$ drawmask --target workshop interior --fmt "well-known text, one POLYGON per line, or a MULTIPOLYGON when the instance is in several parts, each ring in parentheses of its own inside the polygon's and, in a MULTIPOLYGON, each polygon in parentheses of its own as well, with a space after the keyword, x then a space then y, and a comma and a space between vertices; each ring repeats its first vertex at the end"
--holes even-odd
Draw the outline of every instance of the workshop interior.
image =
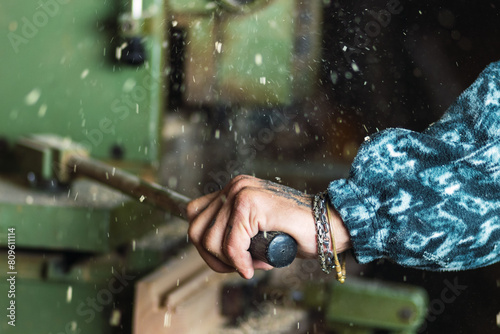
POLYGON ((393 126, 420 131, 439 118, 449 106, 489 63, 500 59, 500 4, 493 1, 439 1, 377 0, 346 1, 324 0, 30 0, 0 2, 0 25, 3 36, 0 57, 0 333, 91 334, 208 333, 497 333, 500 325, 500 269, 498 265, 461 272, 428 272, 400 267, 385 260, 361 266, 347 253, 347 279, 343 285, 321 271, 318 261, 295 259, 291 265, 256 274, 250 281, 236 275, 211 272, 189 242, 181 208, 150 205, 159 188, 173 190, 181 203, 221 189, 234 175, 249 174, 313 194, 325 189, 330 181, 347 176, 358 147, 367 136, 393 126), (87 163, 89 172, 79 175, 66 167, 74 160, 87 163), (112 184, 120 175, 122 183, 112 184))

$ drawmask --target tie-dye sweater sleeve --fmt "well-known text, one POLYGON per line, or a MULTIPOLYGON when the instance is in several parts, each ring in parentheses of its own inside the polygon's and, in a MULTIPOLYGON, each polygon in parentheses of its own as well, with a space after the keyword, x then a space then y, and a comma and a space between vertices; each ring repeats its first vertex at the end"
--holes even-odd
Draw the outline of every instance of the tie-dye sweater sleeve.
POLYGON ((331 202, 341 216, 350 234, 355 256, 359 263, 366 263, 384 257, 405 266, 430 270, 464 270, 488 265, 500 260, 500 61, 490 65, 483 71, 473 85, 463 92, 440 120, 421 133, 400 129, 388 129, 368 138, 361 147, 354 161, 348 178, 334 181, 328 187, 331 202))

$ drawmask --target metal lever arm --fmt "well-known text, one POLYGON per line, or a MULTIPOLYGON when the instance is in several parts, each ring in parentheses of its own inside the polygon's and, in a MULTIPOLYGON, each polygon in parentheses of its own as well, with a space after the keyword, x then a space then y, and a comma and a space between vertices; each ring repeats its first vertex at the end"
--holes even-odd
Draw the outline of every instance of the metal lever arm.
MULTIPOLYGON (((128 195, 142 202, 150 204, 184 219, 187 217, 186 210, 187 205, 191 200, 187 197, 160 185, 148 182, 130 173, 85 156, 75 155, 71 155, 65 163, 72 173, 86 176, 107 185, 128 195)), ((285 267, 292 263, 296 256, 297 250, 297 243, 291 236, 285 233, 273 231, 269 232, 260 232, 252 238, 249 250, 253 258, 263 261, 274 267, 285 267)))

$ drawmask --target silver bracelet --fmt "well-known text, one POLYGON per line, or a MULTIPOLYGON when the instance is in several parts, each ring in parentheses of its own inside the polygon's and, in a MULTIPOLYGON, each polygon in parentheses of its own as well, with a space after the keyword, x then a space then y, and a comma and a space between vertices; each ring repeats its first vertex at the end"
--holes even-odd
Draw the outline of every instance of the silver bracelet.
POLYGON ((313 210, 317 235, 317 246, 320 265, 323 271, 328 274, 335 268, 334 258, 331 245, 330 234, 330 228, 326 204, 327 196, 328 196, 326 192, 315 194, 313 204, 313 210))

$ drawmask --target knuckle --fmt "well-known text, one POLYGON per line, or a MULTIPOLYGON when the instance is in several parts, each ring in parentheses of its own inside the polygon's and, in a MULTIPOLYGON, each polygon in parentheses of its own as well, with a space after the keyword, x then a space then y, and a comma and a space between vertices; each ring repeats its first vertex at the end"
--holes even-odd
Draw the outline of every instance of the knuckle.
POLYGON ((199 241, 201 246, 208 252, 217 257, 221 250, 222 246, 220 242, 217 238, 216 238, 209 232, 207 232, 199 241))
POLYGON ((253 230, 257 228, 253 223, 251 218, 254 206, 255 196, 254 198, 255 193, 253 189, 249 188, 244 188, 235 196, 233 209, 232 210, 232 218, 233 230, 238 231, 238 233, 246 232, 249 237, 253 234, 253 230))
POLYGON ((233 182, 239 182, 246 181, 252 178, 251 176, 243 174, 240 174, 233 178, 233 182))
POLYGON ((211 253, 213 252, 213 248, 211 247, 212 245, 210 237, 209 239, 205 234, 205 237, 200 240, 201 244, 201 246, 209 252, 211 253))
POLYGON ((239 190, 252 184, 254 178, 250 176, 246 175, 238 175, 230 181, 230 189, 235 192, 237 193, 239 190))
POLYGON ((235 195, 234 202, 234 210, 237 212, 241 213, 245 212, 250 209, 254 200, 254 191, 249 187, 244 187, 235 195))
POLYGON ((226 256, 230 259, 238 259, 239 257, 240 252, 239 248, 234 246, 234 245, 227 244, 225 248, 225 252, 226 256))
POLYGON ((198 230, 196 228, 194 224, 191 224, 188 229, 188 236, 190 241, 194 244, 199 244, 200 239, 199 236, 198 230))
POLYGON ((192 201, 190 202, 189 202, 186 208, 187 215, 188 221, 192 221, 197 214, 197 208, 196 204, 192 201))

